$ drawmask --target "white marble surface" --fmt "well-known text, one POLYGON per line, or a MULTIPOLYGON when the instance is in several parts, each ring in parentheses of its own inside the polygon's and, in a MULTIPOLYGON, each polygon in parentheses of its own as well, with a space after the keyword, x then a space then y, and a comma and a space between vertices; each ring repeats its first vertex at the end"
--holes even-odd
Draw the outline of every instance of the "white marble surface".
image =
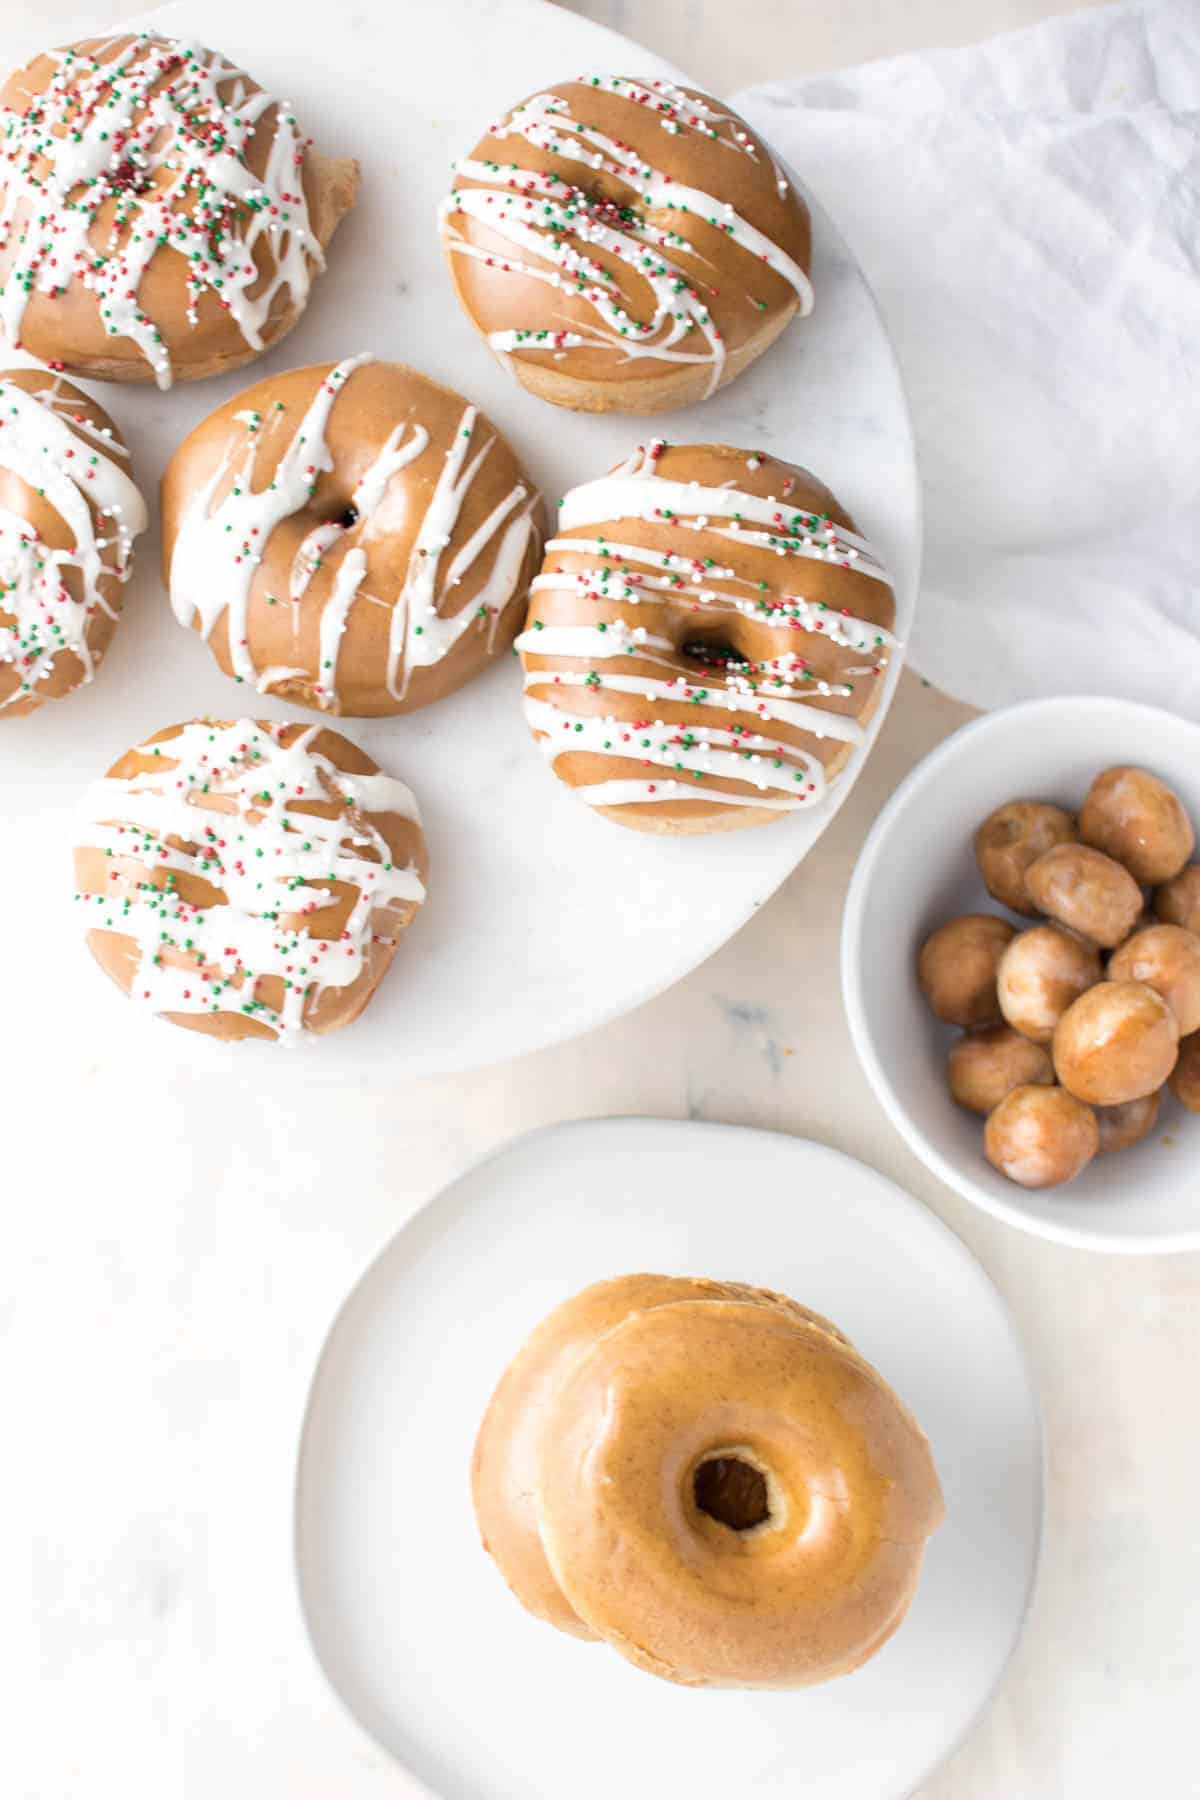
MULTIPOLYGON (((288 1800, 405 1800, 414 1791, 345 1717, 314 1668, 300 1632, 282 1523, 290 1510, 293 1453, 317 1321, 329 1319, 362 1264, 421 1199, 478 1155, 522 1130, 564 1117, 622 1112, 733 1120, 813 1136, 865 1158, 919 1196, 960 1232, 1011 1299, 1042 1381, 1050 1444, 1049 1541, 1029 1628, 992 1712, 922 1793, 923 1800, 1113 1800, 1138 1790, 1175 1800, 1200 1793, 1191 1727, 1200 1639, 1195 1372, 1200 1351, 1200 1257, 1109 1260, 1032 1241, 972 1212, 915 1164, 865 1087, 851 1051, 837 988, 835 949, 842 894, 870 818, 904 771, 963 718, 962 710, 908 678, 863 781, 813 858, 730 945, 665 997, 572 1045, 468 1078, 397 1085, 366 1079, 300 1118, 262 1112, 249 1086, 214 1099, 188 1073, 102 1057, 67 1091, 49 1068, 33 1114, 3 1118, 4 1279, 0 1285, 0 1381, 6 1427, 0 1507, 0 1675, 8 1704, 0 1760, 0 1791, 30 1800, 288 1795, 288 1800), (147 1153, 137 1124, 125 1127, 115 1169, 98 1170, 94 1149, 135 1088, 158 1142, 188 1144, 193 1169, 185 1184, 178 1156, 147 1153)), ((592 3, 592 14, 636 32, 715 87, 930 41, 964 40, 1050 10, 1038 0, 858 0, 801 8, 791 0, 740 0, 734 34, 722 0, 660 0, 655 7, 592 3)), ((31 43, 28 10, 2 0, 0 60, 31 43)), ((37 10, 46 39, 62 38, 81 18, 77 1, 44 0, 37 10)), ((134 9, 99 0, 84 24, 134 9)), ((21 1022, 9 1020, 8 1054, 20 1053, 21 1022)))

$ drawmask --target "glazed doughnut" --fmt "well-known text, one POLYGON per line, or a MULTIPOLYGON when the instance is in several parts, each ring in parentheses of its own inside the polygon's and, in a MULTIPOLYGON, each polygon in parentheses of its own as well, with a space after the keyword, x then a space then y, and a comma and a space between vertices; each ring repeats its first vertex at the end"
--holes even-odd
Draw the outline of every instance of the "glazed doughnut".
POLYGON ((1002 1023, 966 1032, 950 1049, 947 1060, 947 1078, 952 1097, 960 1106, 986 1116, 1017 1086, 1054 1084, 1053 1062, 1047 1050, 1002 1023))
POLYGON ((1115 1106, 1094 1108, 1099 1130, 1099 1154, 1110 1154, 1132 1147, 1143 1140, 1154 1129, 1161 1107, 1163 1089, 1158 1089, 1148 1095, 1115 1106))
POLYGON ((474 1495, 484 1540, 519 1599, 560 1628, 599 1637, 650 1673, 690 1686, 794 1687, 848 1672, 869 1658, 900 1624, 916 1589, 925 1546, 945 1510, 926 1439, 893 1391, 830 1324, 778 1295, 736 1286, 637 1275, 586 1290, 549 1317, 504 1376, 480 1433, 474 1464, 474 1495))
POLYGON ((132 541, 148 524, 147 509, 130 471, 128 450, 107 412, 67 381, 39 370, 16 370, 0 375, 0 716, 25 714, 91 681, 115 632, 124 584, 132 571, 132 541))
POLYGON ((1179 926, 1155 921, 1126 940, 1110 959, 1107 973, 1110 980, 1143 982, 1164 997, 1175 1016, 1181 1038, 1200 1029, 1200 937, 1179 926))
POLYGON ((557 776, 592 806, 621 824, 661 833, 696 833, 766 823, 817 801, 864 742, 864 727, 877 702, 880 674, 893 648, 894 597, 881 561, 828 490, 805 471, 767 455, 713 445, 673 446, 654 440, 606 476, 568 492, 532 594, 527 627, 517 643, 524 663, 527 719, 557 776))
POLYGON ((997 977, 1004 957, 1017 935, 1011 923, 994 915, 965 913, 937 928, 922 944, 917 959, 917 979, 923 995, 936 1017, 945 1023, 971 1028, 1001 1021, 997 977))
POLYGON ((227 1040, 254 1037, 285 1041, 338 1029, 360 1015, 392 961, 398 938, 425 899, 426 856, 419 815, 412 793, 347 740, 319 726, 201 720, 168 728, 122 756, 89 796, 87 835, 75 854, 76 876, 91 951, 100 965, 139 1007, 179 1025, 227 1040))
POLYGON ((1185 1108, 1192 1112, 1200 1113, 1200 1032, 1189 1035, 1180 1042, 1178 1059, 1169 1079, 1169 1085, 1173 1094, 1185 1108))
POLYGON ((985 1154, 994 1167, 1009 1179, 1027 1188, 1038 1189, 1061 1185, 1074 1179, 1093 1159, 1100 1147, 1100 1132, 1095 1111, 1061 1086, 1027 1085, 1012 1089, 988 1118, 985 1130, 985 1154))
POLYGON ((1080 839, 1123 864, 1137 882, 1152 886, 1172 880, 1180 873, 1195 848, 1195 832, 1177 794, 1156 776, 1138 767, 1116 766, 1100 773, 1091 784, 1079 816, 1080 839))
POLYGON ((1191 863, 1170 881, 1160 886, 1154 897, 1154 912, 1163 922, 1176 924, 1200 936, 1200 863, 1191 863))
POLYGON ((299 318, 335 227, 355 201, 359 173, 353 161, 329 161, 313 152, 288 107, 273 100, 245 73, 194 42, 141 33, 95 38, 38 56, 0 88, 0 323, 13 344, 60 368, 102 379, 159 383, 209 376, 239 367, 279 340, 299 318))
POLYGON ((1077 840, 1076 824, 1068 812, 1045 802, 1013 801, 995 809, 975 832, 974 847, 977 863, 987 889, 996 901, 1025 916, 1037 917, 1037 909, 1029 897, 1025 879, 1028 868, 1039 857, 1056 845, 1077 840))
POLYGON ((1055 1031, 1052 1051, 1058 1079, 1069 1092, 1090 1105, 1113 1106, 1140 1099, 1160 1088, 1170 1075, 1178 1056, 1179 1032, 1176 1017, 1160 994, 1142 982, 1130 980, 1106 980, 1087 990, 1064 1014, 1055 1031))
POLYGON ((440 213, 442 238, 455 288, 468 317, 496 354, 531 392, 555 404, 583 410, 659 413, 699 401, 748 367, 811 302, 809 211, 762 142, 737 115, 706 95, 663 81, 594 75, 557 84, 515 105, 455 167, 453 188, 440 213))
POLYGON ((362 356, 270 377, 217 408, 177 449, 162 480, 163 574, 177 619, 200 630, 226 674, 285 699, 332 714, 375 716, 411 711, 455 690, 511 645, 540 549, 541 499, 500 434, 472 404, 407 367, 362 356))
POLYGON ((1133 929, 1143 910, 1143 897, 1136 881, 1123 865, 1094 848, 1080 843, 1062 843, 1047 851, 1029 866, 1026 879, 1029 895, 1041 912, 1104 948, 1115 948, 1133 929))
POLYGON ((1024 1036, 1041 1045, 1050 1044, 1060 1017, 1079 995, 1102 978, 1101 958, 1095 947, 1054 924, 1031 927, 1014 938, 1005 951, 997 972, 997 990, 1000 1009, 1007 1023, 1024 1036))

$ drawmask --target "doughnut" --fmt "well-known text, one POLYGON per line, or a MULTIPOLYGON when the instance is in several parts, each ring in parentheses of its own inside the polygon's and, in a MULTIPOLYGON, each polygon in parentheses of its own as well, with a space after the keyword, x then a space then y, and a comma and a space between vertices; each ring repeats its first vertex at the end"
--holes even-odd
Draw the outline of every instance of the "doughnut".
POLYGON ((1037 1189, 1061 1185, 1074 1179, 1091 1161, 1100 1147, 1100 1131, 1094 1111, 1087 1105, 1059 1086, 1026 1085, 1013 1089, 989 1116, 985 1129, 985 1154, 992 1165, 1009 1179, 1025 1187, 1037 1189))
POLYGON ((1089 989, 1065 1012, 1054 1034, 1053 1055, 1058 1079, 1068 1091, 1089 1104, 1112 1106, 1143 1098, 1163 1085, 1177 1060, 1179 1033, 1175 1017, 1165 1000, 1154 989, 1136 980, 1106 980, 1089 989))
POLYGON ((1161 1107, 1162 1088, 1146 1096, 1111 1107, 1098 1107, 1094 1109, 1099 1129, 1099 1154, 1109 1154, 1134 1146, 1150 1134, 1156 1124, 1161 1107))
POLYGON ((27 369, 0 374, 0 717, 31 713, 48 700, 62 698, 91 681, 111 641, 119 617, 123 586, 132 571, 132 543, 148 524, 147 508, 130 472, 129 453, 115 424, 98 404, 60 376, 27 369))
POLYGON ((1013 801, 994 810, 976 831, 974 842, 976 861, 989 894, 1000 903, 1024 916, 1038 916, 1026 888, 1026 872, 1033 861, 1058 844, 1077 840, 1076 824, 1069 813, 1056 806, 1043 802, 1013 801))
POLYGON ((1080 839, 1121 863, 1139 883, 1151 886, 1170 881, 1180 873, 1195 848, 1195 834, 1189 817, 1175 792, 1152 773, 1136 767, 1116 766, 1099 774, 1090 787, 1079 816, 1080 839))
POLYGON ((1022 1035, 1043 1046, 1052 1042, 1055 1028, 1069 1005, 1083 992, 1102 978, 1100 954, 1094 947, 1055 925, 1040 925, 1020 933, 1006 948, 997 972, 997 992, 1000 1009, 1007 1023, 1022 1035))
POLYGON ((266 693, 327 713, 364 717, 408 712, 453 692, 511 645, 540 552, 541 499, 500 434, 472 404, 411 369, 364 355, 269 377, 223 404, 190 434, 171 457, 162 482, 163 575, 178 622, 199 630, 225 673, 266 693))
POLYGON ((400 936, 424 900, 427 862, 419 815, 412 793, 347 740, 320 726, 202 719, 164 729, 120 758, 88 795, 88 826, 75 856, 77 889, 92 954, 104 970, 143 1011, 222 1039, 260 1038, 288 1042, 338 1029, 360 1015, 386 972, 400 936))
POLYGON ((1153 904, 1155 915, 1164 922, 1175 924, 1200 935, 1200 863, 1191 863, 1170 881, 1161 885, 1155 894, 1153 904))
POLYGON ((511 109, 455 167, 452 189, 440 212, 441 235, 456 292, 471 323, 526 388, 545 401, 579 410, 659 413, 698 402, 740 374, 777 338, 794 315, 811 310, 809 210, 760 139, 738 116, 709 96, 659 80, 587 75, 541 90, 511 109))
POLYGON ((1134 934, 1110 958, 1107 974, 1110 980, 1130 980, 1144 983, 1160 994, 1174 1012, 1181 1037, 1200 1030, 1200 938, 1180 926, 1155 922, 1134 934))
POLYGON ((1143 911, 1143 896, 1135 879, 1121 864, 1094 848, 1075 843, 1063 843, 1047 851, 1030 865, 1025 878, 1029 895, 1041 912, 1104 948, 1114 948, 1129 935, 1143 911))
POLYGON ((544 1321, 504 1375, 481 1426, 473 1464, 473 1495, 483 1540, 518 1598, 536 1615, 580 1636, 600 1638, 649 1673, 688 1686, 796 1687, 846 1673, 867 1660, 901 1623, 916 1589, 926 1542, 945 1511, 927 1441, 906 1407, 834 1326, 780 1295, 732 1284, 636 1275, 584 1289, 544 1321))
POLYGON ((992 915, 970 914, 953 919, 934 931, 922 944, 916 965, 919 985, 934 1015, 945 1023, 971 1028, 1000 1021, 1001 1015, 997 989, 997 975, 1003 956, 1016 935, 1014 928, 1006 921, 992 915))
POLYGON ((1168 1080, 1171 1091, 1184 1107, 1191 1111, 1200 1113, 1200 1033, 1193 1033, 1180 1042, 1178 1060, 1168 1080))
POLYGON ((141 33, 94 38, 37 56, 0 87, 0 326, 13 344, 53 366, 99 379, 159 384, 225 373, 253 359, 280 339, 300 317, 333 231, 357 198, 358 165, 314 153, 287 105, 278 103, 244 72, 192 41, 141 33))
POLYGON ((951 1048, 947 1061, 947 1077, 952 1097, 961 1106, 986 1117, 1014 1087, 1029 1085, 1051 1085, 1054 1081, 1053 1064, 1048 1051, 1006 1025, 993 1025, 965 1033, 951 1048))
POLYGON ((526 718, 555 774, 582 799, 617 823, 652 832, 683 835, 766 823, 821 800, 829 785, 861 747, 880 689, 878 677, 893 649, 894 598, 883 565, 831 494, 810 473, 770 456, 717 445, 672 446, 656 440, 639 448, 611 473, 568 492, 531 593, 527 625, 517 643, 524 667, 526 718))

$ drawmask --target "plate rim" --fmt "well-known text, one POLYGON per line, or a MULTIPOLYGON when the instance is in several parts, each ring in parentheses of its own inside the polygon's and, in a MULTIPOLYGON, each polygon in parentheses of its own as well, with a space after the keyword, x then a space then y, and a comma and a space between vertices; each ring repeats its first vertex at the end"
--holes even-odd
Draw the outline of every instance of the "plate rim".
POLYGON ((552 1121, 508 1139, 476 1157, 416 1207, 410 1215, 368 1253, 324 1331, 310 1362, 305 1401, 293 1458, 290 1556, 294 1599, 311 1662, 342 1713, 358 1734, 431 1800, 448 1800, 440 1790, 432 1788, 372 1730, 336 1679, 321 1650, 308 1598, 303 1562, 302 1494, 319 1376, 333 1340, 374 1270, 416 1226, 429 1225, 432 1211, 494 1163, 552 1137, 616 1127, 661 1130, 664 1126, 687 1136, 716 1133, 780 1141, 806 1155, 863 1172, 911 1216, 915 1216, 986 1289, 1015 1354, 1031 1414, 1032 1444, 1037 1464, 1033 1495, 1032 1548, 1016 1619, 988 1687, 955 1735, 893 1800, 907 1800, 961 1748, 993 1704, 1024 1635, 1042 1571, 1045 1553, 1049 1474, 1045 1409, 1032 1358, 1007 1298, 978 1256, 938 1213, 870 1163, 818 1139, 718 1120, 665 1118, 654 1115, 618 1113, 552 1121))

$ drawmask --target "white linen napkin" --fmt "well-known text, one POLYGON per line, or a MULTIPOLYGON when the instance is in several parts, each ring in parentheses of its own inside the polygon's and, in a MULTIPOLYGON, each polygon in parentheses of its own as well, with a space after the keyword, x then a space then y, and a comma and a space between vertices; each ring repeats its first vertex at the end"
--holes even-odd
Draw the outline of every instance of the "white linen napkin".
POLYGON ((1103 692, 1145 699, 1200 719, 1200 0, 1151 0, 1070 15, 969 48, 904 55, 841 73, 756 86, 733 102, 789 161, 839 224, 872 282, 900 359, 915 422, 926 500, 926 558, 911 660, 931 682, 983 708, 1056 692, 1103 692))

